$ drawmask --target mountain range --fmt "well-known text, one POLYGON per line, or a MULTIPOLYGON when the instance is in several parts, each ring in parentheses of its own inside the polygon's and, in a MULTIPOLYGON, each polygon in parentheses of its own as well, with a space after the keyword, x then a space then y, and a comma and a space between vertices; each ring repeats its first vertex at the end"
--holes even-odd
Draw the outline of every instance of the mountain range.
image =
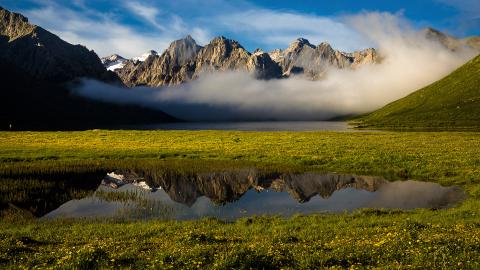
MULTIPOLYGON (((178 120, 158 110, 140 107, 117 105, 92 100, 74 95, 70 89, 82 79, 87 78, 121 86, 149 86, 153 87, 178 85, 198 78, 207 72, 238 71, 248 72, 260 80, 282 79, 294 76, 302 76, 312 80, 321 80, 329 68, 344 69, 355 69, 363 65, 373 65, 381 63, 383 57, 373 48, 348 53, 335 50, 326 42, 313 46, 308 40, 300 38, 291 43, 287 49, 277 49, 267 53, 258 48, 252 53, 246 50, 239 42, 221 36, 215 38, 204 46, 199 46, 191 36, 172 42, 168 48, 160 54, 152 50, 139 57, 126 59, 118 55, 114 55, 100 59, 95 52, 81 45, 72 45, 41 27, 29 23, 27 18, 20 14, 11 12, 0 7, 0 78, 2 82, 2 89, 0 93, 0 129, 19 129, 32 128, 36 129, 83 128, 119 124, 176 121, 178 120)), ((458 39, 428 27, 423 33, 427 38, 438 41, 451 51, 466 47, 474 48, 480 52, 480 37, 458 39)), ((475 66, 461 71, 473 74, 479 67, 475 66)))
POLYGON ((371 48, 351 53, 341 52, 332 48, 328 43, 324 42, 317 46, 313 45, 307 40, 303 38, 296 39, 286 50, 277 49, 267 53, 258 48, 252 54, 236 41, 221 36, 215 38, 204 47, 198 45, 190 35, 182 39, 172 42, 168 48, 160 55, 152 51, 146 54, 143 61, 136 58, 128 60, 116 54, 102 58, 105 67, 116 72, 124 84, 130 87, 144 85, 154 87, 175 85, 187 82, 200 77, 202 73, 231 70, 249 72, 258 79, 279 79, 301 74, 310 79, 320 79, 328 67, 341 68, 355 68, 361 65, 378 63, 380 59, 375 49, 371 48))
MULTIPOLYGON (((341 69, 347 68, 354 69, 363 65, 380 63, 382 58, 374 48, 370 48, 349 53, 333 49, 330 44, 324 42, 316 46, 311 44, 307 39, 299 38, 291 43, 287 49, 276 49, 267 53, 260 49, 256 49, 253 53, 249 52, 236 41, 221 36, 215 38, 203 47, 197 44, 190 35, 182 39, 172 42, 168 48, 160 55, 153 50, 133 59, 127 59, 117 54, 102 58, 105 67, 118 75, 124 84, 130 87, 139 86, 147 86, 154 87, 175 85, 187 82, 200 77, 202 73, 231 70, 248 72, 252 74, 258 79, 274 79, 287 78, 292 76, 301 75, 313 80, 321 79, 325 74, 326 70, 331 67, 341 69)), ((423 31, 423 35, 429 39, 439 42, 449 50, 457 50, 463 47, 470 47, 480 52, 480 37, 474 37, 459 39, 441 32, 432 28, 428 28, 423 31)))

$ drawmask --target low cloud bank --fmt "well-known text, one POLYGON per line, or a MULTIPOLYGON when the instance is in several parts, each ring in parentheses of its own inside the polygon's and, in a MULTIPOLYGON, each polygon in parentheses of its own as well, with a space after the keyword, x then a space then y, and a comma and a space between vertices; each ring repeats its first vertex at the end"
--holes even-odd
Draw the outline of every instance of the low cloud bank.
POLYGON ((445 76, 474 56, 474 51, 465 50, 454 52, 431 40, 426 39, 423 34, 413 29, 401 16, 387 13, 366 13, 343 18, 350 26, 375 44, 379 52, 384 58, 381 64, 363 66, 354 70, 347 69, 341 70, 333 68, 329 69, 325 78, 318 81, 311 81, 301 77, 293 77, 288 79, 264 81, 254 79, 250 74, 239 72, 227 72, 207 74, 192 82, 173 87, 155 88, 139 87, 131 89, 118 87, 91 80, 85 80, 80 87, 73 89, 79 95, 115 103, 139 105, 159 109, 185 120, 324 120, 339 116, 365 113, 379 108, 445 76))

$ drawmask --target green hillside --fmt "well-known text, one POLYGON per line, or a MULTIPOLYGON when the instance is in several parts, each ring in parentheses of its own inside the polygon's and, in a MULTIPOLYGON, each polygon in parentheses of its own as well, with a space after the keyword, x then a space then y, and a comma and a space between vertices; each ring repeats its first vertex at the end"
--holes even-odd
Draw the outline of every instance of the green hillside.
POLYGON ((479 55, 444 78, 399 100, 391 103, 382 108, 356 120, 355 124, 362 128, 409 129, 480 129, 480 55, 479 55))

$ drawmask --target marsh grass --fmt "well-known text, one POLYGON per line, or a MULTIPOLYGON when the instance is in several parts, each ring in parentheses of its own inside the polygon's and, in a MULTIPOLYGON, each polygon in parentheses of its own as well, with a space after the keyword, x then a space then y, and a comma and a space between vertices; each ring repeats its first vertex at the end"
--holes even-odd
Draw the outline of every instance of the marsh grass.
POLYGON ((84 175, 79 175, 70 173, 59 178, 59 174, 51 175, 39 175, 37 179, 32 176, 23 178, 17 174, 17 178, 0 177, 0 218, 11 218, 12 213, 17 216, 20 213, 40 217, 56 208, 60 205, 70 200, 79 199, 92 194, 98 185, 99 180, 95 180, 95 175, 88 174, 84 175), (23 211, 16 211, 21 208, 23 211))

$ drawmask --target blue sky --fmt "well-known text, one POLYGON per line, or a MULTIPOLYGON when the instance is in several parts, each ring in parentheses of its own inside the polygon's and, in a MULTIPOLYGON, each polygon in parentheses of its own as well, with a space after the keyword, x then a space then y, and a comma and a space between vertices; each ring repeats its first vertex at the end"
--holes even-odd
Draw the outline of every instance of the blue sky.
POLYGON ((480 35, 480 0, 416 0, 392 1, 384 0, 290 1, 268 0, 259 1, 233 0, 176 0, 172 1, 130 0, 0 0, 0 5, 13 11, 22 13, 28 17, 32 23, 40 25, 72 43, 85 45, 94 50, 101 56, 114 53, 118 53, 126 57, 136 56, 151 48, 160 52, 172 41, 190 33, 202 46, 215 36, 222 35, 237 40, 250 51, 259 48, 270 50, 277 48, 284 48, 297 37, 305 37, 315 44, 326 40, 336 48, 348 51, 375 46, 355 30, 355 26, 348 23, 349 16, 371 12, 388 12, 400 17, 405 24, 414 29, 419 29, 430 26, 460 37, 472 35, 480 35))

